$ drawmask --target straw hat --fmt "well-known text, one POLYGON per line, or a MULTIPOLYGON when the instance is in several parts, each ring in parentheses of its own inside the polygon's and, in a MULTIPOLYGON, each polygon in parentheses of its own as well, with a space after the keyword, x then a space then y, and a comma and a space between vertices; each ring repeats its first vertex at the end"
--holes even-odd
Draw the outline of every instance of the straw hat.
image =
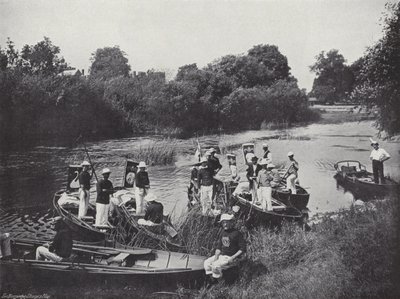
POLYGON ((210 148, 208 151, 211 153, 215 153, 216 151, 216 149, 214 148, 210 148))
POLYGON ((90 166, 90 163, 87 161, 83 161, 81 164, 81 166, 90 166))
POLYGON ((145 167, 143 168, 147 167, 146 163, 143 161, 139 162, 138 168, 139 167, 140 168, 145 167))
POLYGON ((293 156, 294 156, 294 153, 291 151, 289 151, 287 155, 288 157, 293 156))
POLYGON ((145 198, 147 202, 148 200, 148 202, 155 201, 157 199, 156 195, 152 194, 148 194, 145 198))
POLYGON ((107 174, 111 173, 111 170, 109 168, 105 168, 102 170, 102 174, 107 174))
POLYGON ((268 144, 265 143, 261 146, 264 148, 268 148, 268 144))

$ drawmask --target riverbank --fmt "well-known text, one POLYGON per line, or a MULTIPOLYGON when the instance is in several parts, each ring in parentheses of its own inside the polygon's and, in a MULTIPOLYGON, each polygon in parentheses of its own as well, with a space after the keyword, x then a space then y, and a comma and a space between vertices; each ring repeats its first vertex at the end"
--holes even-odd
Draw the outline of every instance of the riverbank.
POLYGON ((208 288, 203 288, 197 292, 192 292, 191 296, 198 298, 364 298, 394 298, 400 294, 400 290, 397 283, 399 276, 398 272, 399 260, 399 204, 396 197, 386 201, 375 202, 374 208, 359 209, 355 207, 340 211, 334 219, 327 217, 320 223, 312 227, 311 231, 306 232, 296 226, 286 225, 279 233, 260 228, 250 233, 247 241, 248 247, 248 261, 240 269, 240 280, 229 286, 221 284, 208 288))

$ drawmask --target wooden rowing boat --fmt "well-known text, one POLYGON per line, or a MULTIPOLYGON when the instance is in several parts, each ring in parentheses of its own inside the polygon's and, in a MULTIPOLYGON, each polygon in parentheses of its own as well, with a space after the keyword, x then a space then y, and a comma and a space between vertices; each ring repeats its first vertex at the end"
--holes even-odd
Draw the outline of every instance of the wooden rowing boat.
POLYGON ((39 240, 17 239, 12 241, 12 250, 13 258, 8 261, 0 261, 1 268, 8 281, 12 281, 17 284, 27 282, 32 286, 42 284, 55 286, 68 284, 88 286, 95 282, 102 284, 106 283, 110 285, 141 287, 145 285, 169 287, 175 287, 179 284, 193 286, 202 282, 204 275, 203 264, 205 257, 195 255, 151 249, 137 248, 124 246, 116 247, 109 247, 93 246, 82 244, 74 244, 71 257, 60 262, 44 261, 35 260, 35 249, 47 242, 39 240))
POLYGON ((389 177, 385 177, 385 182, 383 185, 382 183, 376 184, 372 173, 367 171, 365 166, 358 161, 354 160, 345 160, 337 162, 333 165, 336 171, 335 178, 339 184, 347 190, 349 190, 354 194, 356 198, 366 199, 379 197, 387 194, 399 192, 399 184, 393 180, 389 177))

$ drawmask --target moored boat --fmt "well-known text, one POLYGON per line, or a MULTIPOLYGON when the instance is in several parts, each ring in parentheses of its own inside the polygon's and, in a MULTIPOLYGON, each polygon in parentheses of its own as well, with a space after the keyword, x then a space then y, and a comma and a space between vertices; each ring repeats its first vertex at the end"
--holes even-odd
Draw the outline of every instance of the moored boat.
POLYGON ((358 197, 362 198, 364 197, 369 198, 378 196, 383 195, 394 192, 398 192, 400 189, 399 187, 400 185, 389 177, 385 177, 385 183, 375 183, 374 178, 372 173, 367 171, 366 167, 358 161, 354 160, 345 160, 337 162, 333 165, 336 171, 335 178, 339 184, 353 192, 358 197))
POLYGON ((129 247, 125 246, 117 247, 110 247, 94 246, 83 244, 74 244, 71 257, 60 262, 44 261, 35 260, 35 251, 38 246, 43 245, 46 241, 23 239, 15 239, 12 245, 13 258, 8 261, 0 261, 1 268, 8 281, 16 283, 28 283, 31 287, 39 284, 52 285, 89 285, 95 282, 102 284, 121 286, 130 286, 134 288, 139 288, 144 286, 175 287, 179 284, 193 286, 202 282, 204 275, 203 264, 205 257, 195 255, 151 249, 129 247))

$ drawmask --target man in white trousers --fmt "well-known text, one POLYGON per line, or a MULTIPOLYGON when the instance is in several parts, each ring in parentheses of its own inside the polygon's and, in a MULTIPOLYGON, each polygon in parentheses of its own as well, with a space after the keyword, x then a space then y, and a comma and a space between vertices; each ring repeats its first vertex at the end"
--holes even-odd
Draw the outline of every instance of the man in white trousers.
POLYGON ((102 170, 103 179, 99 180, 96 186, 97 190, 96 209, 96 215, 95 226, 108 226, 108 217, 109 211, 110 195, 114 192, 112 183, 109 178, 111 171, 107 167, 102 170))

